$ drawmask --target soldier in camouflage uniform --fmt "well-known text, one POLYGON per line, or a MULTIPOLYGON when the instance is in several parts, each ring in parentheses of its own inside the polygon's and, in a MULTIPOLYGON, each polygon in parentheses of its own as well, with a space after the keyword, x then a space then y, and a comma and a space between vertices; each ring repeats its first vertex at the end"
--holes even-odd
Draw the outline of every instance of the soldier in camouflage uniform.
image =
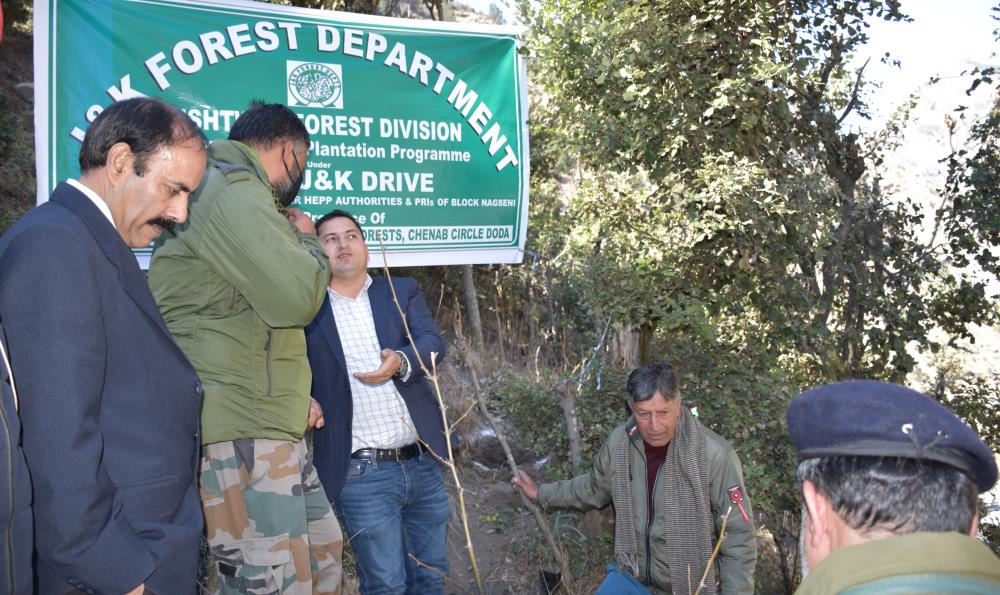
POLYGON ((340 574, 319 575, 319 567, 341 563, 342 537, 340 530, 332 531, 337 525, 322 488, 315 480, 316 476, 311 460, 307 459, 304 442, 294 443, 279 440, 245 439, 206 445, 201 472, 201 496, 209 530, 208 539, 217 560, 220 584, 233 591, 252 595, 299 594, 339 592, 340 574), (270 534, 271 527, 282 527, 288 530, 287 538, 279 541, 270 548, 236 548, 229 544, 250 542, 270 534), (302 505, 317 512, 306 515, 302 505))
POLYGON ((198 372, 203 385, 201 497, 210 549, 223 594, 339 593, 341 579, 341 532, 311 461, 304 437, 307 428, 323 426, 321 407, 310 398, 311 379, 303 329, 321 306, 329 279, 329 266, 309 216, 288 206, 297 194, 310 138, 298 117, 284 105, 254 103, 235 122, 226 141, 214 141, 209 148, 209 166, 200 187, 192 194, 189 220, 157 245, 148 275, 151 287, 169 329, 198 372))

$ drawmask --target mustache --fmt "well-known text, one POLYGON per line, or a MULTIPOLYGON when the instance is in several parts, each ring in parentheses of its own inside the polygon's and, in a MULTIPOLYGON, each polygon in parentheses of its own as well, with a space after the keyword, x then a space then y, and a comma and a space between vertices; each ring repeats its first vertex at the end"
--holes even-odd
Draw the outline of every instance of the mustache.
POLYGON ((165 231, 171 231, 175 226, 176 222, 172 219, 168 219, 161 217, 157 217, 147 221, 147 224, 151 225, 155 225, 161 227, 165 231))

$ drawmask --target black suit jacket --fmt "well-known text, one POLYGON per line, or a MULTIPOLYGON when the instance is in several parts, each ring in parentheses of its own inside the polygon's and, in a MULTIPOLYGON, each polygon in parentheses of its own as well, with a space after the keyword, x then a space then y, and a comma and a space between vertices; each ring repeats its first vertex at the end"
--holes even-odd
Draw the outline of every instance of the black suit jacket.
POLYGON ((0 315, 6 334, 20 401, 24 453, 31 473, 35 519, 36 574, 40 594, 63 593, 74 588, 87 592, 123 593, 143 582, 156 593, 194 593, 202 520, 196 483, 199 448, 198 432, 201 389, 195 372, 169 334, 133 255, 112 225, 88 198, 68 184, 59 184, 48 203, 32 210, 0 238, 0 315))
MULTIPOLYGON (((445 352, 445 344, 415 281, 410 278, 393 278, 397 295, 415 341, 410 343, 398 310, 393 302, 391 290, 385 278, 375 277, 368 292, 380 349, 391 348, 406 355, 412 370, 406 382, 397 379, 393 380, 404 400, 420 439, 442 459, 447 459, 447 449, 439 405, 431 384, 420 369, 416 352, 420 353, 426 366, 430 369, 432 352, 437 354, 437 363, 442 362, 445 352)), ((326 425, 313 434, 314 462, 327 496, 331 501, 339 495, 346 477, 351 451, 353 403, 345 357, 328 295, 315 318, 305 329, 309 361, 313 373, 312 396, 322 405, 326 425)))

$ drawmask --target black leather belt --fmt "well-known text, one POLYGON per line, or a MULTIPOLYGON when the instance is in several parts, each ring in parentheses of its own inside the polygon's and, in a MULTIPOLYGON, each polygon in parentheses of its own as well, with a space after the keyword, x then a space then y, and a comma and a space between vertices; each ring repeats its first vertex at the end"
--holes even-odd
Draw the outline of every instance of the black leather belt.
POLYGON ((424 451, 423 447, 418 443, 414 443, 403 447, 392 449, 363 448, 355 451, 351 454, 351 458, 381 461, 398 461, 405 460, 417 457, 424 451))

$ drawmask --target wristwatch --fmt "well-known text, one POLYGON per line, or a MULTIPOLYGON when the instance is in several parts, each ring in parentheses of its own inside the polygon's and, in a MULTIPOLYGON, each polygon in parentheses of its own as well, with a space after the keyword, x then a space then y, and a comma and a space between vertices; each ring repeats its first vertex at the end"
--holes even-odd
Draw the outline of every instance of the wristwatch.
POLYGON ((399 355, 401 362, 399 367, 393 376, 399 379, 406 377, 409 370, 409 364, 407 359, 403 353, 399 351, 394 351, 399 355))

